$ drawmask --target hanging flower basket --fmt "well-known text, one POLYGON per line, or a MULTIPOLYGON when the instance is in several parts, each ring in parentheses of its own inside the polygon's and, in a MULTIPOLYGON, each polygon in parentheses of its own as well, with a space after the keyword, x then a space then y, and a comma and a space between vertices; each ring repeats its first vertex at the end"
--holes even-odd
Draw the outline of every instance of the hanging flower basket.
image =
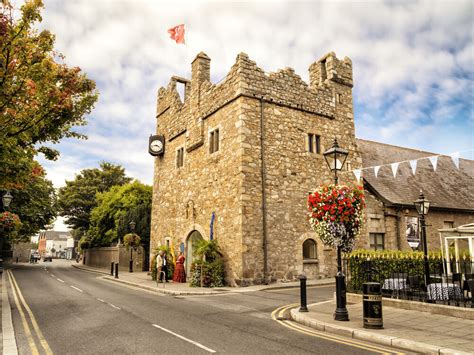
POLYGON ((21 224, 20 219, 16 214, 9 212, 2 212, 4 213, 0 213, 0 228, 1 228, 5 231, 13 231, 19 229, 19 228, 21 224))
POLYGON ((356 238, 358 237, 363 221, 363 210, 365 206, 365 198, 362 186, 352 187, 331 184, 327 186, 321 186, 313 193, 308 196, 308 211, 309 221, 312 228, 319 236, 321 240, 325 245, 333 247, 341 247, 342 252, 350 252, 354 247, 356 238))
POLYGON ((128 249, 131 247, 134 249, 136 249, 140 244, 140 240, 141 240, 140 236, 134 233, 129 233, 124 236, 123 239, 125 247, 128 249))

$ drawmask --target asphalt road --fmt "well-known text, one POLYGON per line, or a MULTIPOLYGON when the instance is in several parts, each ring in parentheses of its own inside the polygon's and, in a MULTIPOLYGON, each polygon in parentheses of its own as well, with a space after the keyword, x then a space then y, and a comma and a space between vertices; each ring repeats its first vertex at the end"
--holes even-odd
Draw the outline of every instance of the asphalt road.
MULTIPOLYGON (((17 266, 12 272, 25 301, 36 321, 39 332, 35 330, 26 308, 21 306, 32 335, 28 338, 28 333, 14 299, 10 284, 9 293, 15 331, 20 354, 32 354, 31 339, 35 341, 39 353, 74 354, 203 354, 214 352, 232 354, 361 354, 372 353, 363 349, 315 337, 284 327, 270 316, 276 307, 299 302, 299 290, 270 290, 250 293, 206 296, 175 297, 138 290, 100 279, 99 275, 72 268, 68 262, 55 260, 52 262, 17 266), (40 332, 52 352, 45 351, 41 344, 40 332)), ((315 287, 308 289, 308 304, 332 298, 334 287, 315 287)))

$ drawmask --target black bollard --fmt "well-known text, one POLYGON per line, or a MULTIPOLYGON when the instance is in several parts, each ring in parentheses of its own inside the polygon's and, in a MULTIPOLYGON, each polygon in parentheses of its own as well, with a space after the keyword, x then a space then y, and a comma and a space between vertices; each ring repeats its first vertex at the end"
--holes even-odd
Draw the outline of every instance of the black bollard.
POLYGON ((119 278, 118 275, 118 268, 119 264, 117 262, 115 265, 115 278, 119 278))
POLYGON ((306 289, 306 281, 307 279, 305 275, 301 275, 298 277, 300 281, 300 291, 301 305, 299 311, 300 312, 308 312, 307 304, 306 289))
POLYGON ((110 273, 112 277, 114 274, 114 262, 111 262, 111 270, 110 273))
POLYGON ((19 258, 17 256, 16 259, 16 263, 18 263, 19 258))

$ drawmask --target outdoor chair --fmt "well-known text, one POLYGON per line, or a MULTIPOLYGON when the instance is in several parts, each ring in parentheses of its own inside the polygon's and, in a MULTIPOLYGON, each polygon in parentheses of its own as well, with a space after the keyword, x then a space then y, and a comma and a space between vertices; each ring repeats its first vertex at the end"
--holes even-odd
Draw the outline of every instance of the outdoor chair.
POLYGON ((452 283, 455 284, 457 283, 462 290, 462 274, 460 273, 453 273, 452 276, 452 283))
POLYGON ((415 275, 411 275, 407 276, 407 284, 406 293, 409 299, 410 298, 418 298, 422 299, 426 296, 425 292, 422 289, 421 279, 419 276, 415 275))

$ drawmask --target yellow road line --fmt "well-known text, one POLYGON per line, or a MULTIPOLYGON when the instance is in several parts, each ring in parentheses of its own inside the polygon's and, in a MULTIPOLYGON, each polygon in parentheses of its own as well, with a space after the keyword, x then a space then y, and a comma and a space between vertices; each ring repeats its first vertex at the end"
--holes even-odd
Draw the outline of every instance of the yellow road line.
POLYGON ((16 281, 16 280, 12 273, 10 271, 10 275, 17 289, 19 297, 30 318, 32 324, 36 332, 37 337, 38 337, 43 348, 47 355, 52 355, 53 353, 47 342, 44 337, 39 327, 35 317, 32 312, 25 300, 16 281))
MULTIPOLYGON (((311 336, 320 338, 339 343, 375 352, 382 354, 402 354, 404 353, 391 352, 387 352, 386 348, 369 345, 361 342, 356 341, 352 339, 346 339, 342 337, 338 336, 332 335, 326 332, 322 332, 311 329, 307 329, 300 325, 290 321, 284 320, 280 320, 279 323, 288 328, 311 336)), ((286 311, 300 304, 292 304, 290 305, 283 306, 274 310, 271 315, 274 320, 278 320, 278 317, 282 317, 285 311, 286 311)))
POLYGON ((22 322, 22 323, 28 343, 30 348, 33 355, 39 355, 39 353, 31 333, 31 331, 24 313, 22 308, 19 303, 15 288, 14 287, 10 270, 6 270, 9 277, 11 286, 12 286, 12 292, 14 299, 14 301, 19 312, 22 322))

